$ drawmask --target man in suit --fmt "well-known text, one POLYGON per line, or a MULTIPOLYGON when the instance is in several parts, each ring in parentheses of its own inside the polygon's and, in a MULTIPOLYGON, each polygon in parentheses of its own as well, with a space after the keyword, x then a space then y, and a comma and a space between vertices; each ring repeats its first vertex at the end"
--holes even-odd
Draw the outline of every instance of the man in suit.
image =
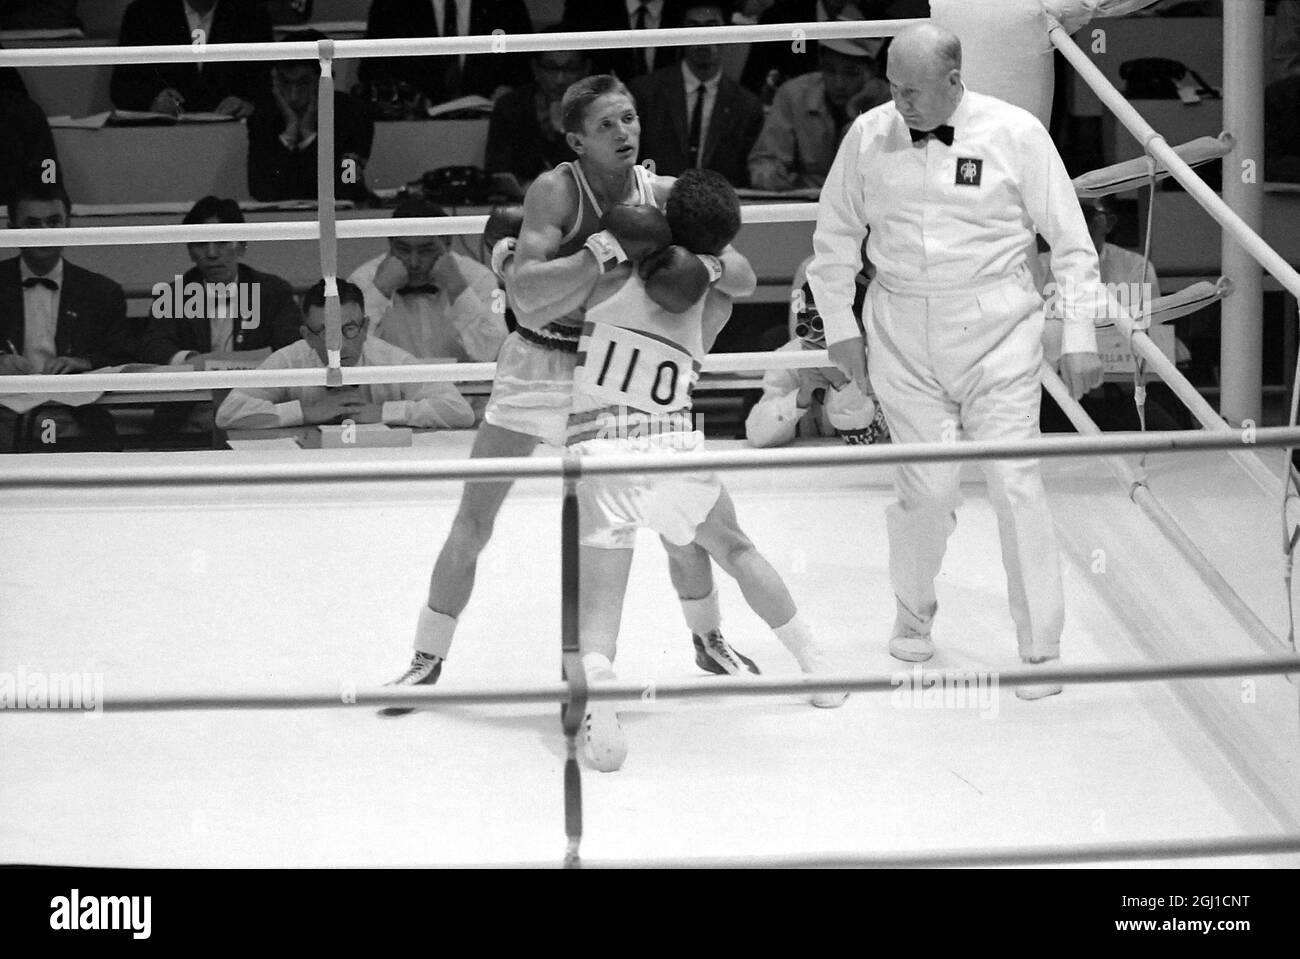
MULTIPOLYGON (((600 31, 642 29, 669 29, 682 27, 688 0, 565 0, 564 21, 584 31, 600 31)), ((649 73, 677 59, 672 48, 617 48, 591 51, 593 74, 614 74, 624 81, 649 73)))
MULTIPOLYGON (((135 345, 127 322, 124 292, 116 282, 64 260, 62 247, 24 247, 19 256, 0 262, 0 375, 73 374, 132 361, 135 345)), ((8 205, 9 227, 27 229, 68 227, 70 219, 70 201, 62 186, 36 178, 21 182, 8 205)), ((55 444, 71 432, 67 427, 73 422, 92 449, 120 449, 112 419, 103 407, 47 404, 34 410, 37 423, 52 421, 55 444)), ((12 410, 0 406, 0 444, 11 450, 19 419, 12 410)), ((50 434, 42 427, 42 439, 50 434)), ((27 437, 18 436, 20 445, 27 437)))
MULTIPOLYGON (((512 173, 525 191, 540 174, 577 157, 565 136, 560 108, 563 96, 570 85, 588 76, 590 72, 589 51, 554 49, 534 52, 531 57, 532 82, 515 88, 495 101, 489 124, 485 155, 485 169, 490 173, 512 173)), ((574 28, 561 24, 547 29, 544 33, 566 32, 574 28)))
MULTIPOLYGON (((842 20, 878 20, 929 17, 929 0, 779 0, 759 17, 759 24, 803 23, 842 20)), ((815 40, 796 46, 788 41, 757 44, 751 47, 741 79, 741 84, 755 93, 761 93, 766 87, 770 93, 786 81, 819 68, 818 44, 815 40), (775 71, 777 76, 769 77, 775 71)))
MULTIPOLYGON (((315 60, 288 60, 275 63, 272 68, 272 101, 259 103, 247 123, 249 146, 247 168, 249 193, 259 201, 318 198, 318 112, 319 66, 315 60)), ((363 103, 345 92, 334 93, 335 160, 334 164, 335 196, 364 203, 370 197, 363 176, 374 139, 374 123, 363 103)), ((327 38, 316 30, 306 30, 284 35, 285 42, 312 42, 327 38)))
MULTIPOLYGON (((255 103, 270 97, 268 71, 265 62, 185 62, 115 66, 111 83, 111 98, 117 109, 151 111, 177 115, 183 112, 217 112, 241 118, 251 115, 255 103)), ((201 43, 247 43, 272 41, 271 25, 264 4, 256 0, 133 0, 123 16, 119 39, 120 46, 189 45, 201 43)))
MULTIPOLYGON (((424 93, 433 105, 468 95, 479 95, 493 99, 530 78, 527 55, 505 53, 432 57, 365 58, 359 68, 359 79, 364 83, 405 82, 424 93)), ((533 33, 532 23, 523 0, 372 0, 366 34, 367 39, 425 37, 486 36, 500 29, 506 36, 533 33)))
MULTIPOLYGON (((155 285, 156 296, 151 319, 140 351, 143 361, 162 365, 189 363, 201 355, 280 348, 298 340, 301 316, 287 281, 239 262, 246 251, 246 242, 216 241, 187 243, 188 254, 195 265, 182 276, 155 285), (191 295, 198 288, 202 296, 191 295)), ((185 225, 246 222, 235 200, 207 196, 198 201, 182 220, 185 225)))
MULTIPOLYGON (((628 85, 635 98, 641 123, 641 156, 654 161, 657 174, 677 176, 689 168, 704 168, 718 171, 737 187, 748 184, 747 157, 763 126, 763 107, 758 98, 722 73, 721 47, 716 44, 687 47, 683 61, 635 79, 628 85)), ((723 26, 730 21, 730 3, 724 0, 690 1, 683 22, 684 27, 723 26)))

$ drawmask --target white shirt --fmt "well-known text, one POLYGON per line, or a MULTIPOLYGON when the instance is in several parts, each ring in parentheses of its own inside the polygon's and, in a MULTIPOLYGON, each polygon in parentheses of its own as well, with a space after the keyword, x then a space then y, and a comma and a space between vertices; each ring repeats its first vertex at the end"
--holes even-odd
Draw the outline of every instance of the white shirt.
POLYGON ((491 270, 471 258, 450 251, 468 287, 453 301, 442 288, 435 294, 394 295, 390 301, 375 287, 374 278, 384 254, 359 266, 348 279, 363 291, 366 313, 374 325, 374 333, 385 341, 423 359, 452 358, 461 362, 494 362, 508 334, 503 312, 494 311, 495 304, 504 305, 495 276, 491 270))
MULTIPOLYGON (((187 1, 183 3, 191 39, 194 39, 196 31, 202 31, 202 39, 204 43, 211 42, 211 33, 214 16, 219 1, 205 14, 200 14, 193 9, 187 1)), ((196 61, 194 65, 198 71, 202 73, 203 61, 196 61)))
MULTIPOLYGON (((703 163, 704 147, 708 140, 708 130, 715 104, 722 74, 720 69, 710 80, 701 81, 683 60, 681 66, 685 84, 687 124, 688 135, 691 128, 697 93, 702 84, 704 88, 704 95, 700 147, 696 165, 703 163)), ((687 143, 688 151, 691 144, 687 143)))
POLYGON ((1026 268, 1036 229, 1052 245, 1051 268, 1067 293, 1062 298, 1065 352, 1095 352, 1094 316, 1100 302, 1098 259, 1069 176, 1045 128, 1030 113, 1002 101, 966 90, 947 124, 955 129, 952 147, 932 137, 914 146, 905 122, 892 102, 868 111, 850 125, 821 193, 809 279, 825 325, 828 344, 860 335, 851 310, 855 275, 861 267, 861 243, 870 228, 866 251, 884 288, 901 293, 946 294, 976 287, 1026 268))
MULTIPOLYGON (((473 425, 474 413, 454 385, 449 383, 401 383, 397 384, 367 384, 356 387, 366 403, 382 403, 383 424, 428 428, 468 428, 473 425)), ((304 387, 269 387, 232 390, 216 414, 216 425, 223 429, 252 429, 299 426, 303 424, 303 405, 327 396, 327 389, 322 386, 304 387)), ((324 368, 324 363, 313 348, 302 339, 270 355, 258 368, 264 370, 324 368)), ((385 366, 417 364, 419 360, 398 348, 369 335, 362 349, 359 366, 385 366)))
MULTIPOLYGON (((23 356, 31 365, 34 372, 39 373, 43 372, 48 362, 57 357, 56 335, 63 280, 63 262, 61 258, 57 265, 44 277, 58 284, 59 290, 51 290, 38 284, 23 290, 24 316, 23 356)), ((30 270, 25 260, 20 258, 20 280, 24 281, 38 275, 30 270)))
MULTIPOLYGON (((469 35, 469 25, 472 0, 457 0, 456 36, 464 37, 469 35)), ((448 36, 445 27, 445 0, 431 0, 440 37, 448 36)), ((463 68, 466 55, 462 54, 458 57, 463 68)))
MULTIPOLYGON (((645 4, 647 11, 645 21, 645 29, 657 29, 661 26, 662 18, 663 0, 647 0, 645 4)), ((627 11, 629 29, 635 29, 637 12, 642 5, 641 0, 626 0, 625 4, 627 11)), ((655 65, 656 49, 652 47, 643 49, 650 69, 653 70, 655 65)))

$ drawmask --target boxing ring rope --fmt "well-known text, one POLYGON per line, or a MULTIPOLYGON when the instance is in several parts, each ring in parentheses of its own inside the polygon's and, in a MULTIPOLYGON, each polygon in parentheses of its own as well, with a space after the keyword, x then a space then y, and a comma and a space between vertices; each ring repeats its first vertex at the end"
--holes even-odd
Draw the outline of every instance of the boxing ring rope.
MULTIPOLYGON (((1183 556, 1202 581, 1259 646, 1265 649, 1280 648, 1294 653, 1289 645, 1263 622, 1210 562, 1185 530, 1153 495, 1144 477, 1139 477, 1125 460, 1116 455, 1106 455, 1103 459, 1131 498, 1183 556)), ((1043 386, 1058 404, 1081 435, 1102 436, 1102 431, 1073 397, 1057 373, 1044 362, 1041 369, 1043 386)))
MULTIPOLYGON (((1244 441, 1263 448, 1300 446, 1300 429, 1260 429, 1248 441, 1227 425, 1122 311, 1116 321, 1142 355, 1208 429, 1203 433, 1145 433, 1133 436, 1098 437, 1095 424, 1078 438, 1043 438, 1029 443, 992 441, 842 449, 686 454, 671 457, 613 456, 588 463, 571 456, 558 463, 515 459, 456 463, 325 463, 109 469, 49 467, 8 471, 0 477, 3 488, 433 479, 561 477, 565 480, 562 614, 564 683, 516 690, 367 690, 345 704, 337 693, 125 697, 104 705, 112 711, 247 708, 319 708, 345 705, 552 702, 566 703, 566 864, 575 865, 581 832, 580 784, 573 744, 585 701, 639 696, 644 687, 608 683, 587 689, 577 658, 576 510, 571 509, 574 484, 581 475, 844 465, 1104 455, 1122 480, 1134 478, 1117 454, 1224 448, 1245 461, 1252 476, 1277 481, 1260 460, 1239 450, 1244 441)), ((331 105, 333 58, 681 45, 893 35, 916 20, 535 35, 279 44, 247 44, 0 52, 0 65, 24 66, 318 58, 322 99, 331 105)), ((338 346, 337 238, 463 233, 482 229, 485 217, 450 217, 437 220, 335 220, 331 150, 321 149, 319 223, 287 223, 10 230, 0 233, 0 246, 134 244, 212 240, 287 239, 319 241, 326 288, 328 343, 338 346)), ((1300 835, 1249 839, 1222 839, 1007 850, 945 850, 900 857, 763 857, 750 864, 964 865, 1104 861, 1299 851, 1300 835)), ((337 349, 332 348, 326 370, 278 371, 262 380, 255 371, 92 376, 0 378, 0 392, 166 389, 261 383, 291 385, 344 382, 397 382, 486 378, 488 363, 449 369, 445 366, 339 370, 337 349)), ((1207 188, 1174 151, 1119 96, 1058 26, 1049 35, 1099 96, 1206 209, 1294 294, 1300 296, 1300 277, 1207 188)), ((999 674, 1000 682, 1013 686, 1054 682, 1087 683, 1287 674, 1300 671, 1300 658, 1293 657, 1145 666, 1039 667, 999 674)), ((726 679, 654 687, 657 698, 689 698, 710 695, 770 695, 837 690, 876 692, 897 687, 896 679, 877 676, 825 676, 819 679, 726 679)), ((744 223, 764 223, 816 219, 814 204, 777 204, 743 209, 744 223)), ((1201 569, 1202 556, 1193 565, 1255 639, 1273 636, 1227 587, 1201 569)), ((775 354, 747 354, 729 359, 733 369, 828 365, 820 351, 783 361, 775 354)), ((1173 520, 1156 523, 1190 560, 1199 555, 1173 520)), ((1132 496, 1153 518, 1163 513, 1141 481, 1133 481, 1132 496)), ((323 148, 333 145, 333 113, 323 105, 320 130, 323 148)), ((744 865, 745 859, 675 861, 681 865, 744 865)), ((1050 373, 1045 379, 1050 392, 1063 393, 1063 385, 1050 373)))
POLYGON ((307 462, 288 464, 234 463, 163 466, 55 466, 16 464, 0 473, 0 488, 168 485, 315 483, 421 480, 472 481, 563 478, 575 471, 585 476, 637 473, 654 474, 775 468, 832 467, 1004 459, 1032 459, 1201 450, 1230 450, 1243 444, 1274 449, 1300 445, 1300 427, 1262 427, 1247 439, 1235 432, 1175 431, 1096 436, 1049 436, 1031 440, 1000 440, 659 454, 613 454, 584 459, 568 456, 562 460, 506 457, 437 462, 433 461, 307 462), (581 461, 580 468, 566 464, 565 460, 581 461))

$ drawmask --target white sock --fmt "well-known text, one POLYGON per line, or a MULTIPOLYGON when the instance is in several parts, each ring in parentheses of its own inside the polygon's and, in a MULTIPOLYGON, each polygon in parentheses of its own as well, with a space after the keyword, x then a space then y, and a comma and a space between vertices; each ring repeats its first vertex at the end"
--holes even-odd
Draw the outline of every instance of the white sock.
POLYGON ((789 622, 782 626, 773 629, 774 633, 787 650, 797 657, 807 651, 815 649, 815 644, 811 631, 797 613, 789 622))
POLYGON ((590 652, 582 655, 582 663, 587 676, 591 677, 601 672, 613 672, 611 662, 604 654, 597 652, 590 652))
POLYGON ((457 622, 456 618, 437 612, 425 606, 421 608, 413 646, 417 652, 438 657, 443 660, 447 658, 457 622))
POLYGON ((682 599, 681 606, 688 627, 694 635, 705 637, 712 631, 720 629, 720 609, 716 587, 709 595, 703 598, 690 600, 682 599))

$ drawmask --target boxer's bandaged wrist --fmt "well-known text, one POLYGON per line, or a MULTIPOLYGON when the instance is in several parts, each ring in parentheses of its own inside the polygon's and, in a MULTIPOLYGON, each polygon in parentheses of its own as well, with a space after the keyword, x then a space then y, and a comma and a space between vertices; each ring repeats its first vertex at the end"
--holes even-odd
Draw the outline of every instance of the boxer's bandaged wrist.
POLYGON ((721 261, 717 256, 706 254, 697 254, 698 258, 708 271, 710 285, 717 283, 723 276, 724 269, 721 261))
POLYGON ((600 231, 589 236, 584 245, 592 253, 595 258, 599 272, 603 275, 620 264, 627 261, 628 256, 615 236, 610 231, 600 231))
POLYGON ((518 240, 514 237, 504 237, 495 244, 491 252, 490 263, 491 268, 498 277, 503 277, 503 272, 509 260, 513 257, 518 240))

